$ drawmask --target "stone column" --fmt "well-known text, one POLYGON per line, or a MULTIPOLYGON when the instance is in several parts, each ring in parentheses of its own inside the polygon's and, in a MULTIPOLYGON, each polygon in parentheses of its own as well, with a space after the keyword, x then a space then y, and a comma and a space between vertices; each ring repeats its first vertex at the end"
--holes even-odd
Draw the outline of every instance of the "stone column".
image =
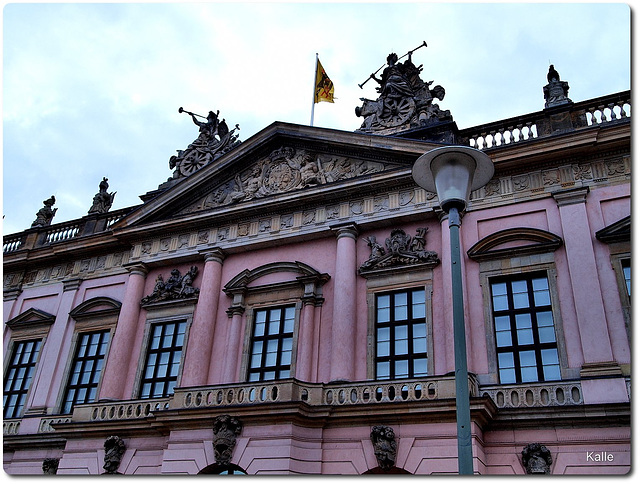
POLYGON ((125 291, 125 294, 116 328, 107 358, 99 398, 101 400, 118 400, 127 399, 131 396, 125 396, 125 386, 132 362, 132 356, 140 312, 140 302, 143 297, 147 268, 142 264, 137 264, 126 268, 130 271, 125 291))
POLYGON ((303 300, 298 335, 298 342, 296 368, 295 377, 299 380, 307 382, 311 381, 311 369, 314 347, 314 329, 315 301, 312 299, 303 300))
POLYGON ((584 403, 596 403, 620 401, 628 401, 625 382, 618 364, 614 360, 599 279, 593 244, 593 237, 587 216, 586 201, 589 190, 588 186, 552 194, 558 205, 564 240, 565 249, 584 361, 581 373, 584 403))
POLYGON ((356 306, 356 278, 357 270, 356 251, 357 229, 353 223, 349 225, 335 228, 337 243, 335 273, 333 292, 333 309, 332 328, 331 365, 330 380, 350 380, 354 379, 355 365, 356 306))
POLYGON ((453 324, 452 281, 450 239, 449 219, 447 214, 440 211, 441 242, 442 246, 440 267, 442 275, 441 280, 435 282, 441 289, 440 294, 433 297, 434 314, 433 329, 433 346, 440 349, 434 352, 434 374, 439 375, 454 372, 455 368, 454 353, 453 324), (437 317, 436 303, 441 311, 441 317, 437 317))
POLYGON ((30 402, 27 402, 27 409, 26 414, 43 414, 55 407, 58 387, 53 388, 55 372, 59 365, 64 365, 64 358, 67 356, 62 354, 61 349, 65 342, 65 336, 70 318, 69 313, 73 308, 76 295, 82 281, 81 279, 71 279, 63 282, 63 291, 55 320, 48 334, 39 359, 40 363, 34 376, 35 386, 32 390, 30 402))
POLYGON ((222 383, 233 383, 237 381, 238 358, 242 351, 242 318, 245 310, 244 306, 233 306, 226 312, 231 319, 228 329, 227 348, 226 355, 224 361, 224 371, 222 383))
POLYGON ((222 266, 224 257, 223 251, 217 248, 204 252, 205 262, 197 305, 189 332, 181 381, 181 386, 189 386, 206 385, 208 381, 208 372, 211 358, 213 338, 220 296, 222 273, 222 266))

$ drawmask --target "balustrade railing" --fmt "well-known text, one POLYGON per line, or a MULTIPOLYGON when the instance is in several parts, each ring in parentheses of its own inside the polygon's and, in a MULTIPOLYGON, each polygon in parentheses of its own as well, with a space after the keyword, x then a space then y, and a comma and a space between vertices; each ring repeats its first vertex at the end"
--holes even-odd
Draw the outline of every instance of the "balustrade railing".
MULTIPOLYGON (((311 406, 345 407, 410 402, 427 402, 455 398, 455 378, 450 376, 404 380, 352 382, 328 384, 302 382, 292 379, 279 381, 246 383, 187 388, 176 388, 174 396, 158 399, 145 399, 76 405, 72 415, 63 415, 42 417, 38 429, 39 433, 55 432, 55 425, 73 422, 98 422, 121 421, 144 419, 168 410, 206 409, 301 402, 311 406)), ((509 385, 479 386, 475 376, 469 375, 469 392, 472 397, 489 397, 499 409, 512 408, 524 408, 584 405, 580 381, 564 381, 509 385)), ((19 433, 21 419, 3 421, 4 435, 15 435, 19 433)))
POLYGON ((75 221, 61 226, 56 226, 46 232, 45 244, 48 244, 61 241, 70 239, 76 237, 80 232, 81 228, 83 224, 79 221, 75 221))
MULTIPOLYGON (((544 131, 539 124, 548 127, 550 117, 562 111, 562 107, 547 111, 545 110, 461 130, 460 135, 463 144, 482 150, 525 141, 542 137, 544 131)), ((566 111, 571 113, 574 125, 568 129, 578 129, 595 125, 600 125, 623 120, 631 117, 631 98, 630 91, 626 91, 581 102, 566 105, 566 111)))

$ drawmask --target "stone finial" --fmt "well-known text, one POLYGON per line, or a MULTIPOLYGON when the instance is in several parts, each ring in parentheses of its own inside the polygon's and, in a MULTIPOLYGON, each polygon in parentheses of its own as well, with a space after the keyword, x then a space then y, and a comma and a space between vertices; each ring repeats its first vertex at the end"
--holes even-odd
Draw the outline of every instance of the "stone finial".
POLYGON ((550 65, 547 76, 548 84, 542 88, 545 100, 545 108, 571 103, 572 101, 567 97, 569 88, 568 82, 560 80, 560 76, 554 66, 555 65, 550 65))
POLYGON ((530 443, 522 449, 522 461, 527 474, 550 474, 550 468, 552 461, 551 452, 543 445, 538 443, 530 443))
POLYGON ((52 475, 58 474, 57 473, 60 458, 44 458, 42 465, 43 474, 52 475))
POLYGON ((387 471, 392 468, 395 464, 397 452, 397 445, 395 439, 395 433, 391 427, 379 425, 373 427, 370 435, 373 445, 376 458, 381 469, 387 471))
POLYGON ((53 209, 52 208, 56 201, 55 196, 52 195, 50 198, 42 202, 45 205, 36 213, 36 220, 32 223, 31 227, 36 227, 47 226, 51 224, 52 220, 55 215, 57 208, 53 209))
POLYGON ((220 415, 214 420, 213 429, 213 445, 216 463, 220 465, 227 466, 231 463, 231 459, 234 448, 236 444, 236 439, 242 431, 243 425, 238 419, 229 415, 220 415))
POLYGON ((111 436, 105 440, 104 445, 105 455, 103 469, 105 470, 104 474, 116 474, 124 454, 126 450, 126 446, 123 440, 117 436, 111 436))
POLYGON ((88 212, 89 214, 96 213, 107 213, 111 207, 113 203, 115 196, 116 192, 108 193, 107 190, 109 186, 107 177, 103 177, 103 179, 99 185, 99 192, 94 196, 92 205, 88 212))

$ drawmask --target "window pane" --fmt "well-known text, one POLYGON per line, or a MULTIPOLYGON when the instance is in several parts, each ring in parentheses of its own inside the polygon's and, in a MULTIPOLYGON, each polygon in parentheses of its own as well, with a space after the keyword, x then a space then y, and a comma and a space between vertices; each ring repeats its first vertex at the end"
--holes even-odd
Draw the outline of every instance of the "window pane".
POLYGON ((427 376, 428 371, 427 370, 427 360, 426 358, 422 358, 420 359, 415 359, 414 362, 414 377, 427 376))
POLYGON ((510 346, 512 345, 511 332, 509 331, 498 331, 500 332, 496 332, 496 343, 498 347, 505 347, 510 346))
POLYGON ((408 354, 408 342, 407 338, 402 340, 396 340, 395 345, 395 354, 398 355, 404 355, 408 354))
POLYGON ((406 360, 397 360, 395 363, 395 377, 398 378, 404 378, 408 377, 409 373, 408 361, 406 360))
POLYGON ((385 295, 383 296, 378 296, 377 301, 378 308, 377 315, 377 322, 381 323, 382 322, 390 322, 390 295, 385 295))
POLYGON ((254 328, 254 336, 262 336, 264 335, 265 327, 265 323, 263 322, 257 322, 254 328))
POLYGON ((521 352, 520 353, 520 363, 521 367, 537 366, 536 365, 536 359, 535 352, 533 351, 523 351, 521 352))
POLYGON ((291 363, 291 351, 283 351, 281 356, 281 360, 280 364, 283 365, 290 365, 291 363))
POLYGON ((380 357, 386 357, 390 355, 390 342, 386 341, 382 341, 384 342, 378 342, 377 345, 377 356, 380 357))
POLYGON ((525 367, 521 368, 521 378, 522 382, 537 382, 538 380, 537 368, 535 367, 525 367))
POLYGON ((394 316, 396 321, 399 321, 408 319, 407 294, 408 293, 397 293, 395 296, 395 312, 394 316))
POLYGON ((425 293, 424 290, 412 291, 412 317, 415 319, 421 318, 425 318, 426 314, 425 293))
POLYGON ((512 284, 513 300, 514 308, 517 309, 529 307, 529 303, 527 287, 526 281, 513 281, 512 284))
POLYGON ((495 311, 508 310, 508 297, 505 295, 494 295, 493 298, 493 307, 495 311))
POLYGON ((376 366, 376 377, 379 379, 389 379, 390 377, 390 363, 388 362, 378 362, 376 366))
POLYGON ((534 300, 535 306, 543 306, 551 304, 549 291, 548 286, 548 282, 546 278, 538 278, 532 280, 532 284, 534 293, 534 300))
POLYGON ((425 338, 414 338, 413 343, 413 349, 414 353, 426 353, 427 351, 427 339, 425 338))
POLYGON ((386 327, 387 328, 378 328, 377 335, 378 342, 379 341, 389 341, 390 339, 390 328, 386 327))
POLYGON ((427 334, 426 328, 426 324, 423 323, 413 324, 413 337, 416 338, 426 338, 427 334))
POLYGON ((540 343, 552 343, 556 341, 555 336, 555 332, 553 327, 540 327, 538 331, 540 343))
POLYGON ((510 320, 509 316, 499 316, 494 318, 495 326, 496 331, 501 331, 510 330, 510 320))

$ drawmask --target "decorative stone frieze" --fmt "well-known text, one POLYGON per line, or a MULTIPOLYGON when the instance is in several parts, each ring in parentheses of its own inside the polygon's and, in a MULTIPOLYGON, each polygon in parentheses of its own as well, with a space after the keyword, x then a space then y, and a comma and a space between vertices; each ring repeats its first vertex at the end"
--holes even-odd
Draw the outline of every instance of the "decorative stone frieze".
POLYGON ((242 430, 243 426, 242 422, 238 419, 229 415, 220 415, 214 420, 213 429, 213 445, 215 458, 218 465, 227 466, 231 463, 232 453, 236 444, 236 440, 242 430))
POLYGON ((117 436, 109 436, 104 443, 104 448, 105 452, 103 469, 105 470, 104 474, 119 474, 118 471, 122 458, 126 450, 126 446, 123 440, 117 436))
POLYGON ((375 236, 370 236, 365 239, 371 249, 371 254, 368 260, 361 265, 359 271, 361 275, 367 274, 368 272, 389 267, 395 267, 407 265, 426 264, 433 266, 437 265, 440 261, 436 252, 425 250, 427 228, 418 228, 414 237, 409 236, 401 229, 392 229, 390 236, 385 241, 385 247, 376 241, 375 236))
POLYGON ((168 280, 164 281, 163 277, 160 273, 157 277, 153 292, 149 295, 142 298, 141 303, 143 305, 156 302, 172 300, 176 300, 192 298, 197 298, 199 294, 199 288, 194 288, 192 284, 198 273, 198 268, 193 265, 186 274, 182 275, 178 269, 173 269, 168 280))
POLYGON ((522 451, 522 461, 527 475, 528 474, 550 474, 550 467, 553 461, 552 460, 551 452, 543 445, 539 443, 529 443, 522 451))
POLYGON ((390 470, 395 464, 397 453, 397 444, 395 440, 395 435, 394 431, 391 427, 380 425, 373 427, 370 436, 374 448, 374 452, 380 468, 385 471, 390 470))
POLYGON ((216 187, 197 202, 182 210, 179 214, 187 214, 222 206, 229 205, 293 191, 384 171, 388 167, 384 163, 362 160, 357 160, 335 155, 319 154, 286 146, 282 146, 257 162, 216 187))

